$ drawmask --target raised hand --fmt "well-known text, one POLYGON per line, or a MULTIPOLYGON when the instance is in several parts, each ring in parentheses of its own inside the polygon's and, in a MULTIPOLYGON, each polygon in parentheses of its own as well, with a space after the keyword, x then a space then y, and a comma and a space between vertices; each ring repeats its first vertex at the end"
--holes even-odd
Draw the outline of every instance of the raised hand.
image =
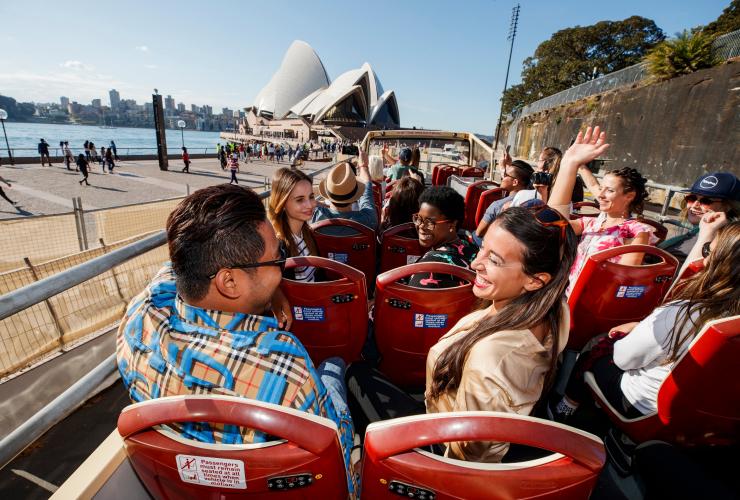
POLYGON ((608 149, 610 145, 605 143, 606 133, 601 131, 599 125, 593 128, 589 126, 585 132, 579 132, 574 144, 570 146, 563 156, 562 163, 575 164, 579 166, 584 165, 597 158, 603 154, 608 149))
POLYGON ((703 241, 711 241, 715 236, 717 231, 727 223, 727 217, 725 212, 710 212, 705 214, 704 214, 700 222, 700 239, 703 241))

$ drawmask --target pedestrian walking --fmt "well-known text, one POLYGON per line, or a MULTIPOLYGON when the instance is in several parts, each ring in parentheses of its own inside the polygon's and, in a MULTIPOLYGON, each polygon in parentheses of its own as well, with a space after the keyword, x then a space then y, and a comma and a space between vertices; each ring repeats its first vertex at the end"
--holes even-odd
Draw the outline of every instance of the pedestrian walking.
MULTIPOLYGON (((11 200, 5 193, 1 186, 0 189, 0 196, 6 200, 14 206, 18 204, 18 202, 11 200)), ((6 184, 9 188, 12 187, 10 183, 5 179, 1 176, 0 177, 0 182, 2 182, 6 184)))
POLYGON ((98 155, 97 150, 92 140, 89 144, 89 148, 91 156, 91 161, 93 161, 97 162, 98 160, 98 155))
POLYGON ((231 172, 231 179, 229 184, 234 183, 238 185, 238 180, 236 174, 239 170, 238 158, 236 154, 232 154, 229 160, 229 168, 231 172))
POLYGON ((191 161, 186 147, 182 147, 182 159, 185 166, 182 170, 182 172, 187 173, 189 173, 189 168, 191 161))
POLYGON ((115 166, 114 161, 114 157, 112 148, 109 147, 106 151, 105 156, 105 164, 107 164, 109 173, 113 173, 113 170, 115 166))
POLYGON ((219 144, 218 147, 218 155, 220 163, 222 170, 226 170, 227 164, 226 150, 219 144))
POLYGON ((111 139, 109 149, 112 150, 113 158, 114 156, 115 161, 119 161, 119 157, 117 155, 117 150, 115 142, 112 140, 111 139))
POLYGON ((102 173, 106 173, 105 166, 106 147, 101 146, 100 152, 99 163, 102 169, 102 173))
POLYGON ((70 166, 74 161, 73 153, 72 152, 67 141, 64 141, 62 150, 64 158, 64 162, 67 169, 71 170, 70 166))
POLYGON ((49 144, 42 137, 38 146, 38 151, 40 155, 41 159, 42 167, 45 166, 45 159, 49 166, 52 166, 49 155, 49 144))
POLYGON ((88 177, 88 167, 89 163, 87 159, 84 154, 80 153, 78 156, 76 163, 79 170, 83 174, 83 179, 79 183, 81 186, 83 182, 89 186, 88 177))
POLYGON ((85 156, 88 161, 90 161, 90 152, 89 147, 90 141, 88 140, 86 140, 83 145, 84 151, 85 156))

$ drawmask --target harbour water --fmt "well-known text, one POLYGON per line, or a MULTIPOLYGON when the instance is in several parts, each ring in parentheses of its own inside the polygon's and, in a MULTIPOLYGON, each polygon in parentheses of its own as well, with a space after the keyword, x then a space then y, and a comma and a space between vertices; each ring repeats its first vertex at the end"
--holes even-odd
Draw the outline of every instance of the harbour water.
MULTIPOLYGON (((37 155, 37 145, 42 137, 50 144, 50 152, 53 156, 59 148, 59 141, 68 141, 73 153, 83 152, 83 145, 86 140, 94 142, 97 149, 109 146, 111 140, 115 141, 119 155, 140 154, 156 154, 156 138, 154 128, 131 128, 127 127, 105 128, 94 126, 13 122, 5 121, 5 127, 10 147, 14 156, 25 157, 37 155)), ((215 153, 215 147, 218 142, 224 143, 219 137, 219 132, 202 132, 185 129, 184 134, 184 143, 190 153, 215 153)), ((180 130, 166 130, 166 137, 169 154, 178 154, 182 145, 180 130)), ((7 158, 7 151, 4 138, 0 135, 0 157, 7 158)))

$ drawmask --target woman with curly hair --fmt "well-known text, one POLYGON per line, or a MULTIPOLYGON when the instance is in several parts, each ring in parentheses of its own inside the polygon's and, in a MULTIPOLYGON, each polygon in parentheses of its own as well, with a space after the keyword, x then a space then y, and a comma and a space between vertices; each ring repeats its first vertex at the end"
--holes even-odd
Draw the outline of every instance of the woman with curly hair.
MULTIPOLYGON (((559 174, 552 189, 548 204, 568 217, 571 198, 576 177, 579 173, 599 204, 600 213, 598 217, 583 217, 570 222, 574 231, 580 238, 576 259, 570 271, 570 284, 565 294, 569 294, 580 272, 591 254, 614 247, 631 244, 656 244, 657 240, 652 227, 632 217, 642 213, 644 203, 648 195, 645 186, 647 181, 637 170, 627 167, 609 171, 600 183, 585 165, 605 152, 610 145, 605 143, 606 134, 597 127, 593 129, 589 126, 585 133, 579 133, 575 142, 566 152, 561 161, 559 174)), ((643 253, 630 253, 610 260, 628 265, 640 265, 643 257, 643 253)))

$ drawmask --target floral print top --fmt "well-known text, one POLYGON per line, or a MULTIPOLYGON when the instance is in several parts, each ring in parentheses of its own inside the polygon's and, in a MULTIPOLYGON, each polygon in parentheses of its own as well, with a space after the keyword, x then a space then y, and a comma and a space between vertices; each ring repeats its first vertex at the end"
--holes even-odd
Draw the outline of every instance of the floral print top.
MULTIPOLYGON (((440 262, 450 264, 470 269, 470 265, 477 255, 479 248, 473 243, 469 239, 466 234, 458 234, 459 238, 454 241, 432 249, 426 252, 417 262, 440 262)), ((409 281, 409 285, 422 288, 449 288, 463 285, 465 282, 451 275, 435 273, 419 273, 411 276, 409 281)))
MULTIPOLYGON (((627 244, 641 233, 647 232, 649 236, 648 244, 655 245, 659 239, 653 233, 655 228, 636 219, 627 219, 618 225, 607 228, 601 228, 606 219, 606 213, 602 212, 596 217, 583 217, 579 219, 583 229, 577 251, 576 259, 569 273, 570 282, 565 295, 569 296, 576 281, 589 256, 597 252, 627 244)), ((622 256, 618 256, 609 260, 613 262, 619 262, 622 256)))

